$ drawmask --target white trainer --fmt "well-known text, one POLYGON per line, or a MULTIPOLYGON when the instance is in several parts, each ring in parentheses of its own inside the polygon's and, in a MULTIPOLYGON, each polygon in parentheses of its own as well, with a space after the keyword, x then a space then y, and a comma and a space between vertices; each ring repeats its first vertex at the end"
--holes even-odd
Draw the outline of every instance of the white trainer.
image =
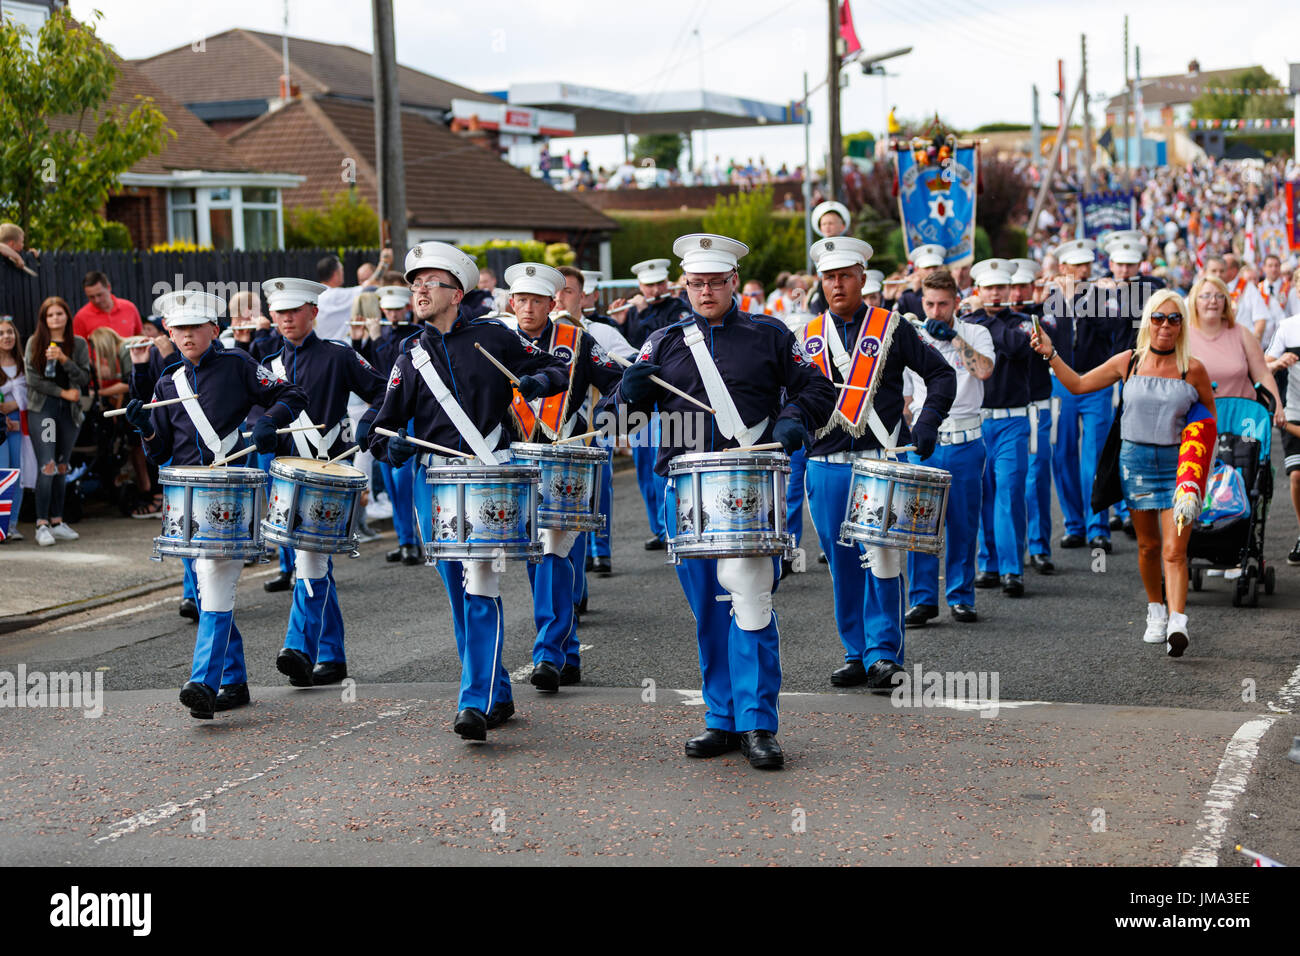
POLYGON ((1148 609, 1147 624, 1143 639, 1145 643, 1152 644, 1166 643, 1167 638, 1167 628, 1168 618, 1165 606, 1159 603, 1148 603, 1148 609))
POLYGON ((1167 655, 1171 657, 1181 657, 1189 644, 1187 622, 1187 615, 1175 612, 1169 614, 1166 636, 1167 655))
POLYGON ((17 541, 21 541, 25 540, 25 536, 14 526, 9 532, 5 540, 17 541))
POLYGON ((73 530, 64 522, 60 522, 51 526, 53 536, 56 540, 65 541, 73 541, 79 539, 79 534, 73 530))
POLYGON ((35 540, 38 546, 43 547, 53 546, 56 542, 55 538, 48 525, 37 525, 35 535, 35 540))

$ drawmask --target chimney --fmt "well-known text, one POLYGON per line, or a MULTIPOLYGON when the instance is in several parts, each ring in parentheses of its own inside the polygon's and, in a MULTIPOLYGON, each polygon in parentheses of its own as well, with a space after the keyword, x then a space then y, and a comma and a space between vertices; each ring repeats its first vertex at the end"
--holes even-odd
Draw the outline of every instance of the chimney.
POLYGON ((1198 75, 1200 72, 1200 65, 1198 59, 1193 59, 1189 62, 1187 70, 1189 75, 1198 75))
POLYGON ((300 94, 300 88, 298 84, 291 83, 289 76, 282 74, 279 78, 279 97, 281 101, 286 102, 292 99, 297 98, 300 94))

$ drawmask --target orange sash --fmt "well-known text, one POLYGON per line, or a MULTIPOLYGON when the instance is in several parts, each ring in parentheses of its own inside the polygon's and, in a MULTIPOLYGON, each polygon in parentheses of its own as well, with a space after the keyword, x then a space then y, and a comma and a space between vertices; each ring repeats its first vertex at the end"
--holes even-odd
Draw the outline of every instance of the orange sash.
POLYGON ((1239 275, 1233 286, 1229 293, 1231 300, 1234 304, 1238 301, 1239 297, 1246 287, 1245 276, 1239 275))
POLYGON ((525 400, 516 387, 512 389, 511 411, 523 440, 532 442, 536 428, 540 425, 543 433, 552 440, 558 438, 567 416, 568 401, 572 388, 572 381, 577 362, 581 331, 576 325, 553 323, 552 338, 548 352, 563 359, 567 351, 569 386, 561 393, 543 399, 539 413, 525 400))
MULTIPOLYGON (((1290 280, 1285 278, 1279 291, 1279 300, 1282 302, 1284 309, 1290 288, 1290 280)), ((1266 306, 1270 304, 1270 297, 1267 291, 1267 280, 1259 282, 1258 290, 1266 306)))
MULTIPOLYGON (((860 331, 851 353, 846 355, 848 366, 844 384, 856 387, 841 389, 831 420, 817 435, 824 435, 838 425, 855 437, 862 436, 868 427, 867 415, 880 380, 879 374, 890 347, 895 326, 894 313, 885 309, 869 307, 861 325, 860 331)), ((822 312, 805 326, 803 335, 804 351, 823 375, 835 382, 831 367, 833 346, 828 340, 826 317, 822 312)))

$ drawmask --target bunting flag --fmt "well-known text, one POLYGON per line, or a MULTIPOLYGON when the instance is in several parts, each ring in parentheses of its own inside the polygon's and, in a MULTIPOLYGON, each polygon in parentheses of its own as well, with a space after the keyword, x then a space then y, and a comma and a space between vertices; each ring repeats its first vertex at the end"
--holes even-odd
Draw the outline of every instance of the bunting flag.
POLYGON ((0 542, 8 537, 11 520, 17 522, 18 516, 13 511, 13 500, 19 486, 20 470, 16 469, 2 469, 0 473, 0 542))
POLYGON ((1295 128, 1295 121, 1294 117, 1281 118, 1189 119, 1188 124, 1190 130, 1240 130, 1244 131, 1257 130, 1286 130, 1295 128))
POLYGON ((945 248, 945 265, 959 265, 973 261, 976 199, 978 175, 978 153, 975 144, 957 145, 948 159, 939 161, 929 158, 926 150, 914 150, 907 144, 897 144, 895 152, 899 206, 907 253, 923 244, 937 244, 945 248))

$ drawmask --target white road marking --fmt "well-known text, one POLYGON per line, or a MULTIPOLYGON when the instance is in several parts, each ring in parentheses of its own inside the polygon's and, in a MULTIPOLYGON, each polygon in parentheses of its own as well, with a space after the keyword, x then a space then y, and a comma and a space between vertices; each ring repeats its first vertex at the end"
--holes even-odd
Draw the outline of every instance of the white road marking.
MULTIPOLYGON (((531 676, 535 666, 531 662, 514 669, 509 675, 511 683, 519 684, 527 682, 531 676)), ((579 644, 579 653, 588 651, 592 649, 594 645, 586 644, 579 644)))
POLYGON ((1223 844, 1235 801, 1245 791, 1260 740, 1277 718, 1265 716, 1252 719, 1244 723, 1233 736, 1228 745, 1204 804, 1203 812, 1196 825, 1199 841, 1183 853, 1179 866, 1213 867, 1218 865, 1218 854, 1223 844))
MULTIPOLYGON (((79 565, 102 564, 120 560, 120 556, 98 553, 70 551, 43 551, 36 555, 43 562, 79 565)), ((12 558, 16 555, 20 555, 21 559, 27 559, 33 556, 27 552, 19 552, 15 549, 12 555, 6 555, 0 551, 0 561, 4 560, 6 556, 12 558)))
POLYGON ((163 599, 136 606, 98 617, 82 623, 70 625, 57 629, 54 633, 60 633, 97 626, 107 621, 148 610, 166 604, 177 603, 179 599, 175 597, 169 597, 163 599))
POLYGON ((322 748, 330 742, 349 735, 363 728, 375 725, 381 720, 403 715, 423 703, 423 701, 407 701, 395 708, 381 712, 374 719, 363 721, 343 731, 335 733, 296 753, 283 754, 275 758, 261 771, 232 781, 225 781, 222 785, 181 803, 167 802, 148 809, 111 825, 111 832, 94 840, 96 844, 115 841, 119 838, 164 821, 213 798, 267 775, 313 751, 322 748))
POLYGON ((1293 713, 1300 702, 1300 666, 1298 666, 1278 693, 1279 703, 1275 705, 1271 700, 1266 705, 1271 712, 1288 714, 1293 713))

